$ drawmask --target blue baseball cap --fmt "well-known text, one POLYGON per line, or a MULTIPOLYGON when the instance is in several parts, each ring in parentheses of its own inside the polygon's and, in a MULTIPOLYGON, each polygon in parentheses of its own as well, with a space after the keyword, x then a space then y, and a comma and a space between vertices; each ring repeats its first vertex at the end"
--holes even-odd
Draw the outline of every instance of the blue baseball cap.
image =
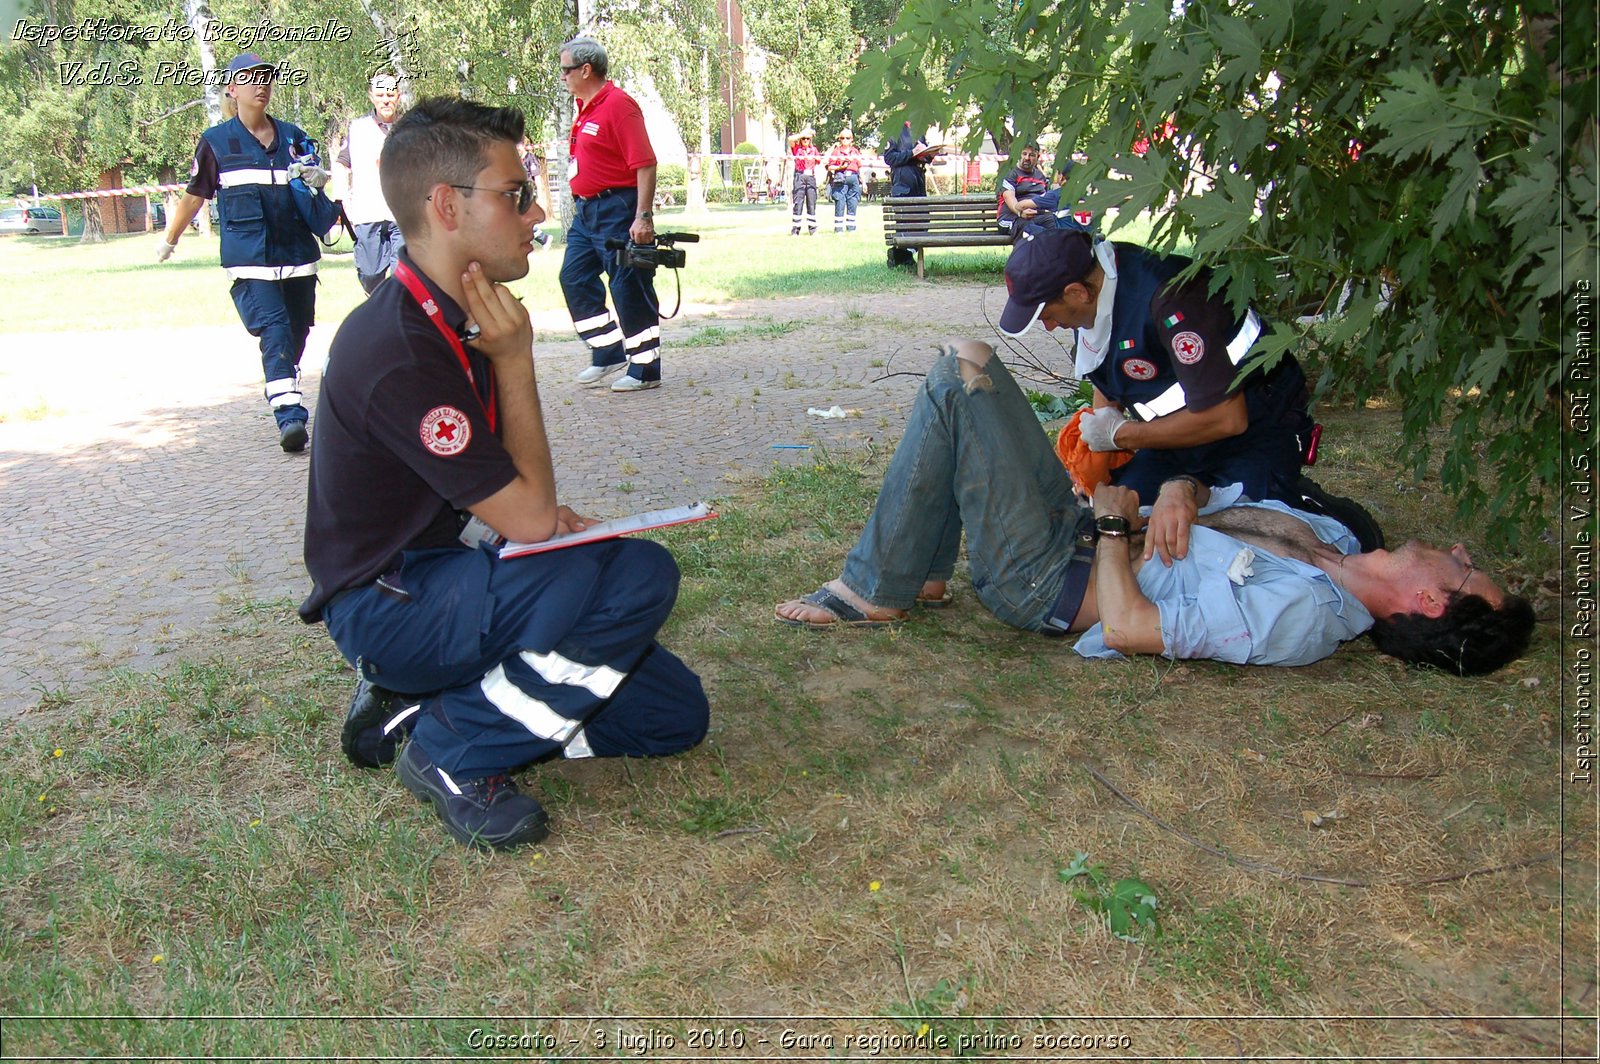
POLYGON ((243 53, 234 57, 227 66, 228 81, 233 81, 239 74, 245 71, 262 68, 274 68, 274 64, 253 53, 243 53))
POLYGON ((1060 298, 1065 287, 1083 280, 1095 266, 1095 259, 1091 237, 1080 229, 1057 228, 1025 232, 1010 254, 1004 271, 1009 297, 998 323, 999 330, 1009 336, 1020 336, 1037 321, 1046 304, 1060 298))

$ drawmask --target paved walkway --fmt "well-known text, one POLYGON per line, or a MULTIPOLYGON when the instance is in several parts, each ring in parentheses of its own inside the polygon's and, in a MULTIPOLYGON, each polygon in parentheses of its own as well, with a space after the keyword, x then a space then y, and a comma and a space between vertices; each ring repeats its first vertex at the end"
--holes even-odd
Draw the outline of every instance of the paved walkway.
MULTIPOLYGON (((307 457, 282 454, 263 400, 255 344, 237 326, 179 331, 9 335, 0 362, 0 394, 9 419, 0 423, 0 595, 6 624, 0 630, 0 720, 80 689, 115 668, 155 669, 210 652, 204 635, 239 603, 297 604, 309 587, 300 557, 307 457)), ((784 299, 693 309, 663 329, 666 385, 655 392, 615 396, 568 383, 588 361, 577 341, 537 345, 541 386, 563 501, 592 516, 605 517, 724 495, 735 479, 810 459, 817 450, 774 449, 773 444, 810 444, 838 452, 897 441, 914 389, 914 378, 886 374, 923 372, 935 341, 956 335, 992 337, 1004 290, 997 286, 927 286, 890 296, 784 299), (683 346, 714 324, 731 333, 723 343, 683 346), (806 410, 836 406, 861 413, 839 421, 810 416, 806 410)), ((1054 337, 1035 331, 1027 347, 1051 367, 1066 371, 1071 361, 1054 337)), ((336 324, 317 326, 304 364, 320 367, 336 324)), ((562 335, 568 324, 559 313, 541 313, 534 324, 543 335, 562 335)), ((318 378, 307 372, 312 403, 318 378)))

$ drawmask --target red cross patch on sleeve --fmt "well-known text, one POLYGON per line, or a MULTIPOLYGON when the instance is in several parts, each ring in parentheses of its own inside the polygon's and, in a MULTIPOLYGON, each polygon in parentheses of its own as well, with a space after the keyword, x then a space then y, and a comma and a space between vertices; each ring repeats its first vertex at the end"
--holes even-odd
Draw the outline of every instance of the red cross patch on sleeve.
POLYGON ((1198 362, 1203 358, 1205 351, 1205 345, 1203 339, 1194 331, 1183 331, 1174 336, 1172 342, 1173 353, 1180 363, 1187 365, 1192 365, 1198 362))
POLYGON ((454 407, 443 405, 430 410, 421 421, 420 434, 423 444, 431 453, 448 457, 459 453, 466 448, 471 437, 471 427, 466 415, 454 407))

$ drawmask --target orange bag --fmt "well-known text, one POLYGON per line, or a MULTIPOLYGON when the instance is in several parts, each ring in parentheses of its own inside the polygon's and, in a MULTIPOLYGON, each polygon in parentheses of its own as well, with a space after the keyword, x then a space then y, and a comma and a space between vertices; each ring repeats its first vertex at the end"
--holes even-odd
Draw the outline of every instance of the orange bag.
POLYGON ((1133 456, 1131 452, 1123 451, 1094 452, 1081 440, 1080 419, 1092 408, 1084 406, 1061 429, 1056 441, 1056 454, 1069 473, 1079 494, 1091 497, 1095 488, 1110 481, 1112 471, 1130 461, 1133 456))

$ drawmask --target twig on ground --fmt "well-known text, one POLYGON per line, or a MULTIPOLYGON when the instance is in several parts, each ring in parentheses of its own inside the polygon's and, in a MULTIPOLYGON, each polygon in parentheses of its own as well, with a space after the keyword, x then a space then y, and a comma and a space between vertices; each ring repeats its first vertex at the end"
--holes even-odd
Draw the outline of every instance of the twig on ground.
POLYGON ((1353 710, 1342 718, 1330 724, 1318 733, 1318 738, 1326 735, 1340 725, 1351 719, 1356 714, 1357 710, 1353 710))
POLYGON ((728 829, 716 833, 711 837, 714 839, 720 839, 728 837, 751 834, 764 834, 768 830, 763 826, 757 825, 749 827, 728 829))
POLYGON ((1131 808, 1159 827, 1200 849, 1244 869, 1263 872, 1280 878, 1356 887, 1370 887, 1378 885, 1399 885, 1412 886, 1433 885, 1512 870, 1562 858, 1565 853, 1558 851, 1541 854, 1510 863, 1477 868, 1458 873, 1403 882, 1352 879, 1288 871, 1266 863, 1232 854, 1209 844, 1161 819, 1121 789, 1095 766, 1080 758, 1074 760, 1099 783, 1131 808))

